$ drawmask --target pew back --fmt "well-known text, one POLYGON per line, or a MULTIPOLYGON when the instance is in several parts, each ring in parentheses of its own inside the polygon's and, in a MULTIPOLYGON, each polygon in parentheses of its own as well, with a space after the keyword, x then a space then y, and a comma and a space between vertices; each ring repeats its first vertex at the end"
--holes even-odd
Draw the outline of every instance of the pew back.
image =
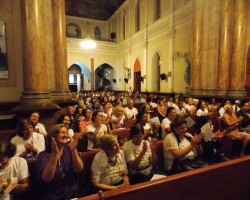
POLYGON ((4 141, 10 141, 12 137, 16 136, 17 132, 16 129, 13 129, 9 130, 4 130, 0 131, 0 140, 2 141, 6 140, 4 141))
MULTIPOLYGON (((142 199, 142 195, 144 200, 152 200, 165 199, 177 200, 181 199, 192 200, 211 200, 218 199, 223 200, 236 199, 245 200, 249 199, 250 193, 250 167, 249 169, 250 161, 250 156, 247 157, 233 160, 211 166, 206 167, 192 171, 170 176, 163 178, 144 183, 142 183, 124 188, 120 188, 116 190, 104 192, 102 194, 102 199, 111 200, 142 199)), ((97 194, 89 197, 80 198, 80 200, 91 199, 100 199, 97 194)))

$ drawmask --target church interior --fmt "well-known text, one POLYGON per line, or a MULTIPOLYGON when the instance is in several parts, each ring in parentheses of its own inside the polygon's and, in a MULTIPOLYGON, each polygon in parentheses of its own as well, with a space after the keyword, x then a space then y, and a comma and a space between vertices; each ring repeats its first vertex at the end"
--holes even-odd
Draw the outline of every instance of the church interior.
MULTIPOLYGON (((205 100, 209 104, 211 99, 216 99, 220 106, 209 117, 214 124, 215 130, 227 131, 223 117, 219 116, 219 108, 224 106, 225 100, 230 100, 237 111, 238 101, 246 101, 250 104, 250 0, 96 0, 0 0, 0 138, 11 139, 16 133, 16 125, 19 120, 28 116, 30 112, 35 111, 39 112, 41 122, 49 129, 55 124, 61 114, 65 114, 70 106, 80 107, 78 99, 83 96, 85 107, 87 98, 101 99, 105 96, 109 99, 125 99, 129 96, 134 98, 136 108, 141 111, 147 98, 151 101, 156 101, 152 112, 158 112, 157 107, 161 99, 177 99, 182 96, 184 103, 188 104, 188 99, 193 98, 197 107, 199 100, 205 100), (136 102, 137 95, 146 100, 136 102)), ((223 192, 224 196, 216 199, 248 199, 249 195, 249 169, 250 158, 247 156, 243 158, 231 159, 227 162, 199 170, 195 173, 187 172, 183 177, 176 175, 169 177, 164 181, 154 181, 122 190, 104 193, 100 192, 90 197, 84 197, 80 199, 126 199, 136 197, 140 199, 140 193, 150 194, 143 199, 161 199, 160 194, 165 194, 164 187, 169 187, 168 191, 171 199, 181 199, 181 195, 186 195, 187 199, 215 199, 215 195, 223 192), (201 188, 196 197, 185 189, 174 192, 174 187, 180 187, 195 182, 195 188, 201 188), (202 182, 206 180, 214 193, 209 195, 206 191, 207 198, 203 196, 206 189, 202 182), (230 193, 228 182, 239 183, 242 187, 236 186, 230 193), (213 182, 224 185, 219 189, 213 188, 213 182), (224 181, 216 177, 225 177, 224 181), (234 174, 230 178, 229 173, 234 174), (156 196, 150 196, 151 192, 156 196)), ((235 145, 231 138, 227 138, 222 141, 231 147, 222 148, 226 155, 230 154, 233 148, 241 148, 242 142, 235 145)), ((90 170, 89 158, 93 159, 96 152, 89 154, 81 151, 80 156, 86 163, 88 172, 83 172, 86 176, 90 170)), ((163 141, 159 142, 157 153, 163 158, 162 148, 163 141)), ((193 113, 190 117, 195 120, 197 116, 193 113)), ((127 107, 127 103, 121 105, 127 107)))

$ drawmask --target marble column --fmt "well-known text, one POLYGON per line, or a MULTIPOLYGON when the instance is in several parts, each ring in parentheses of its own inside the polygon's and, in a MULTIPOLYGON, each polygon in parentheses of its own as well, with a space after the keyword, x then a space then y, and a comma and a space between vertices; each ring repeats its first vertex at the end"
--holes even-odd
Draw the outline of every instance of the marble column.
POLYGON ((15 109, 18 111, 21 110, 30 110, 36 109, 40 110, 47 109, 58 109, 58 105, 53 103, 48 89, 47 78, 47 66, 45 56, 45 36, 44 17, 43 0, 27 0, 23 1, 20 1, 21 11, 22 38, 23 58, 23 74, 24 90, 22 94, 20 107, 15 109))
POLYGON ((26 0, 24 1, 20 1, 21 11, 22 38, 23 58, 23 78, 24 88, 21 99, 21 105, 13 109, 14 112, 32 110, 50 110, 59 108, 57 104, 53 103, 50 94, 48 90, 47 77, 47 65, 45 57, 45 37, 44 14, 44 0, 26 0))
POLYGON ((217 81, 217 90, 218 88, 217 94, 220 96, 225 96, 227 92, 227 90, 229 86, 229 74, 231 62, 232 37, 233 21, 233 10, 234 2, 230 0, 222 0, 221 2, 220 23, 220 31, 219 52, 218 72, 217 81))
POLYGON ((65 14, 65 7, 64 0, 52 0, 52 18, 53 30, 54 52, 54 60, 55 82, 55 91, 51 92, 54 101, 55 100, 69 100, 71 96, 69 90, 69 81, 67 63, 66 39, 66 35, 65 14))
POLYGON ((230 78, 229 85, 228 96, 237 97, 245 97, 246 95, 246 91, 244 87, 246 82, 245 77, 245 73, 246 53, 245 55, 246 47, 246 34, 247 4, 247 0, 235 0, 234 7, 234 19, 233 38, 232 59, 230 73, 230 78))
POLYGON ((192 59, 191 76, 190 89, 189 93, 192 95, 196 95, 200 94, 201 90, 201 82, 202 62, 202 16, 203 0, 194 0, 193 3, 193 52, 192 59))

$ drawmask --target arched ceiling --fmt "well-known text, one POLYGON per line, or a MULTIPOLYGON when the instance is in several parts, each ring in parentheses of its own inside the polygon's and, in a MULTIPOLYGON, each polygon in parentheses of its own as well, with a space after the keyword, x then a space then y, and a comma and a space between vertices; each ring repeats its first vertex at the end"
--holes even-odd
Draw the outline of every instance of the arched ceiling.
POLYGON ((65 0, 65 9, 66 15, 93 19, 107 21, 114 13, 125 1, 126 0, 65 0))

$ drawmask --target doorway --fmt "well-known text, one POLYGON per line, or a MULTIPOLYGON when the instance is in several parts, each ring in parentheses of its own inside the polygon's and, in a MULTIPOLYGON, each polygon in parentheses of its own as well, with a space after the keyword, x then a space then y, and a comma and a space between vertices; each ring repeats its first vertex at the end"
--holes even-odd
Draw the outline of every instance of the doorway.
POLYGON ((141 79, 141 65, 139 59, 137 58, 134 65, 134 91, 142 92, 141 91, 141 82, 142 84, 141 79))

